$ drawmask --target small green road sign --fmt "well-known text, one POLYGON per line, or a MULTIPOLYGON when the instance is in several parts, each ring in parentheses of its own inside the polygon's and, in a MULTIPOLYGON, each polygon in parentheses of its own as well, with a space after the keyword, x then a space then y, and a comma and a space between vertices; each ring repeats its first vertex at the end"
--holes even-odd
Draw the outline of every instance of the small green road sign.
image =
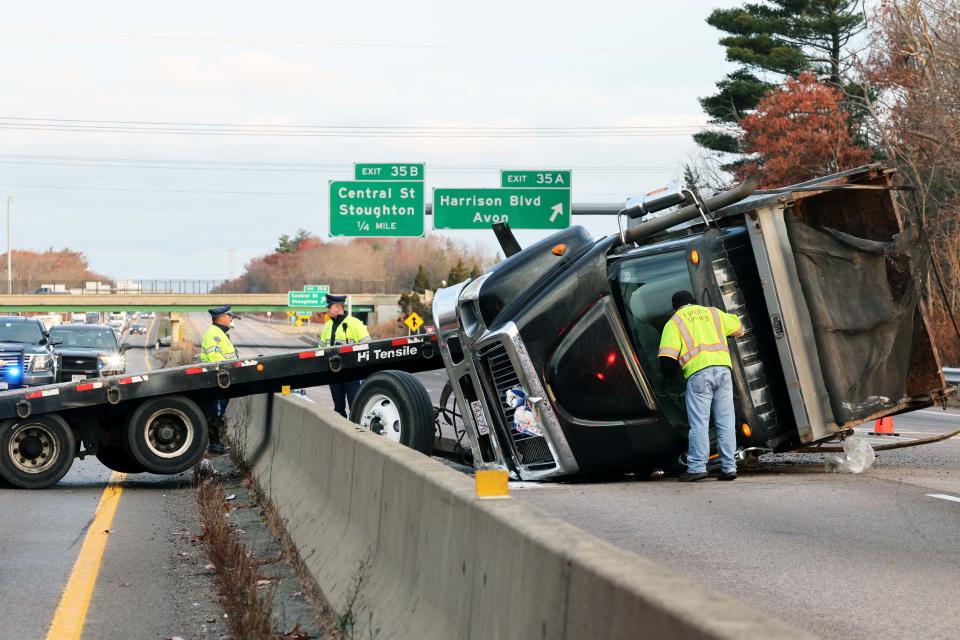
POLYGON ((424 181, 424 163, 355 163, 355 180, 362 181, 424 181))
POLYGON ((424 184, 420 182, 366 181, 330 181, 330 236, 394 237, 405 236, 424 236, 424 184))
POLYGON ((317 307, 327 307, 326 299, 327 291, 288 291, 288 307, 308 308, 317 307))
POLYGON ((303 289, 305 291, 316 291, 329 292, 329 285, 305 285, 303 289))
POLYGON ((501 186, 505 188, 544 188, 548 187, 565 188, 571 188, 572 171, 568 170, 501 170, 501 186))
POLYGON ((513 229, 561 229, 569 226, 570 218, 571 190, 561 188, 499 188, 448 189, 438 188, 433 190, 433 205, 434 229, 485 229, 498 222, 508 222, 513 229))

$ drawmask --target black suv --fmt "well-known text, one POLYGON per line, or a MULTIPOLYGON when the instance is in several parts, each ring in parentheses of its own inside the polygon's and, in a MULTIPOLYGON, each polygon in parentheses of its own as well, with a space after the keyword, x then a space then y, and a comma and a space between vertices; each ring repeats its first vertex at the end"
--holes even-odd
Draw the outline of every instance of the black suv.
POLYGON ((56 383, 59 369, 58 359, 53 349, 54 340, 50 338, 39 319, 23 317, 0 317, 0 390, 56 383))
POLYGON ((115 331, 110 327, 103 325, 88 325, 70 324, 53 327, 50 332, 50 336, 59 343, 56 350, 61 359, 60 380, 65 381, 79 380, 104 375, 124 374, 125 368, 124 352, 130 347, 125 343, 119 346, 115 331))

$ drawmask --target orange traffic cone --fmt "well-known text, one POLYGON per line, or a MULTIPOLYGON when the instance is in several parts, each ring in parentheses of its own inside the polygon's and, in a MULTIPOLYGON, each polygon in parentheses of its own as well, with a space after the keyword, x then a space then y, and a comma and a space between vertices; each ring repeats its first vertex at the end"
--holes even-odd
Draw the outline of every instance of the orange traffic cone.
POLYGON ((875 421, 875 426, 874 431, 870 432, 870 435, 881 436, 899 436, 899 434, 894 431, 893 421, 892 417, 884 417, 875 421))

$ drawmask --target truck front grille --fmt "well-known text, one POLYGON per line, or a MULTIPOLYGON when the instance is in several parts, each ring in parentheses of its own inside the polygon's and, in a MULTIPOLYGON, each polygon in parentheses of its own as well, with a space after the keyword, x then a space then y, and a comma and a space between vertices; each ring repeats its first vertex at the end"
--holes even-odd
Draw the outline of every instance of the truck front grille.
POLYGON ((0 355, 0 369, 6 369, 10 367, 17 366, 17 367, 21 366, 21 354, 18 352, 2 352, 0 355))
POLYGON ((74 356, 63 356, 62 361, 62 367, 63 371, 85 371, 96 370, 98 367, 98 361, 97 357, 86 357, 82 356, 78 357, 74 356))
POLYGON ((490 406, 498 410, 505 432, 509 435, 518 464, 529 469, 544 469, 556 467, 556 463, 545 438, 541 436, 518 432, 512 427, 515 408, 508 405, 506 399, 506 391, 518 387, 523 387, 505 347, 499 342, 482 349, 479 353, 479 358, 491 382, 496 397, 491 399, 490 406))

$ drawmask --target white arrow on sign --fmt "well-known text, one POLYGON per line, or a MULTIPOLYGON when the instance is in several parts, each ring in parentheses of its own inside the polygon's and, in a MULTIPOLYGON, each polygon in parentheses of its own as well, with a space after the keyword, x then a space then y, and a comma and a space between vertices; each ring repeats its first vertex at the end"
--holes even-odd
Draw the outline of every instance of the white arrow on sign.
POLYGON ((563 207, 562 203, 558 203, 551 208, 553 212, 549 219, 551 223, 555 221, 558 215, 563 214, 563 207))

